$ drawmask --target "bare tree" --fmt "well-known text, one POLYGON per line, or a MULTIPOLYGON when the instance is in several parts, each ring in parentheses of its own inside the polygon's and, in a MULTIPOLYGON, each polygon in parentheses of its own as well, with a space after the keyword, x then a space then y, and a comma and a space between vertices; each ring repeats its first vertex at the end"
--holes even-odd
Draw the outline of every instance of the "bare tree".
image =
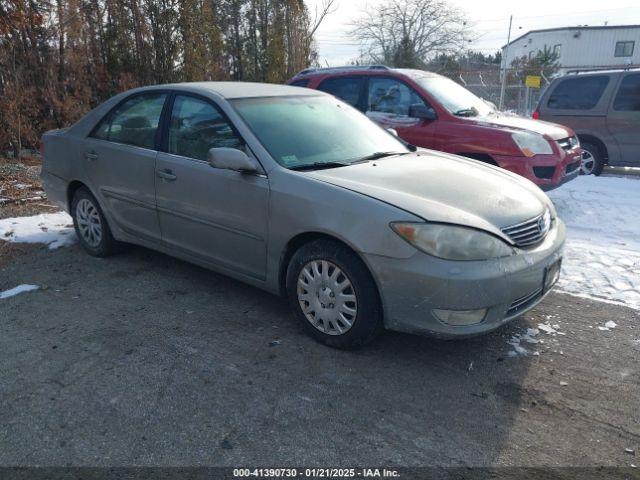
POLYGON ((331 14, 337 12, 337 5, 335 5, 335 0, 323 0, 321 6, 316 5, 314 18, 311 24, 311 28, 309 29, 308 38, 311 39, 326 17, 331 14))
POLYGON ((374 8, 362 12, 362 16, 354 22, 352 34, 363 44, 363 56, 368 61, 399 67, 421 67, 430 59, 440 54, 453 54, 461 51, 470 40, 470 32, 464 15, 457 9, 451 6, 444 0, 390 0, 374 8))

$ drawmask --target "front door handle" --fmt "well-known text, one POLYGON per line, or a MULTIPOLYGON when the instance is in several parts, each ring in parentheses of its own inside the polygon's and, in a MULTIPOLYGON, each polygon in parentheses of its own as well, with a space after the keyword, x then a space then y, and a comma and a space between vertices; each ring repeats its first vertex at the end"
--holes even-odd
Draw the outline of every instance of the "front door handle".
POLYGON ((97 159, 98 158, 98 154, 92 151, 90 152, 86 152, 85 154, 85 158, 92 161, 97 159))
POLYGON ((156 172, 158 177, 162 178, 163 180, 170 181, 175 181, 177 178, 170 169, 162 169, 164 170, 159 170, 156 172))

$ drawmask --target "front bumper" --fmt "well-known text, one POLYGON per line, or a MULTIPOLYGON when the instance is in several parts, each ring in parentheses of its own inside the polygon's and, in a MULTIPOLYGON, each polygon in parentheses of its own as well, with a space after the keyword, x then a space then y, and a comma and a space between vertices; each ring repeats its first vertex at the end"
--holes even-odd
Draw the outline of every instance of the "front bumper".
POLYGON ((559 149, 554 154, 546 155, 536 155, 530 158, 522 156, 501 156, 499 155, 494 157, 499 166, 518 174, 530 180, 544 190, 551 190, 577 177, 580 172, 581 156, 582 152, 580 148, 575 148, 571 150, 566 151, 559 149))
POLYGON ((566 235, 565 225, 557 218, 552 228, 542 243, 531 248, 519 249, 519 253, 513 256, 494 260, 461 262, 444 260, 419 252, 407 259, 398 259, 366 254, 366 259, 378 283, 384 307, 386 329, 443 337, 458 337, 471 336, 491 331, 531 309, 544 298, 549 291, 542 289, 546 269, 561 259, 566 235), (474 310, 487 308, 487 313, 482 323, 466 326, 454 326, 443 323, 433 314, 433 310, 474 310))

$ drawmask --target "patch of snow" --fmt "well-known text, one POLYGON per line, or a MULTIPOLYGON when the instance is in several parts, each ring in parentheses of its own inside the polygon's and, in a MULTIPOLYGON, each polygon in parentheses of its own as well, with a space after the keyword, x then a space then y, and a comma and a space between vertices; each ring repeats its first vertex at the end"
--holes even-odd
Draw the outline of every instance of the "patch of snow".
POLYGON ((17 217, 0 220, 0 240, 18 243, 42 243, 48 245, 50 249, 55 249, 73 244, 76 240, 76 236, 73 227, 73 222, 70 216, 64 212, 43 214, 27 217, 17 217))
POLYGON ((37 290, 41 287, 36 285, 22 284, 6 291, 0 292, 0 299, 4 299, 12 297, 22 293, 37 290))
MULTIPOLYGON (((517 334, 513 335, 507 343, 513 347, 512 351, 508 352, 508 355, 512 357, 515 356, 528 356, 531 352, 520 344, 524 342, 531 344, 543 343, 538 339, 534 337, 539 334, 539 330, 537 329, 528 328, 524 334, 517 334)), ((532 355, 538 356, 539 352, 535 351, 532 355)))
POLYGON ((547 334, 556 334, 557 332, 552 326, 547 323, 548 324, 538 324, 538 329, 546 333, 547 334))
POLYGON ((557 284, 558 290, 584 297, 623 305, 640 310, 640 223, 634 215, 640 208, 640 177, 607 177, 581 176, 548 194, 555 205, 559 216, 567 226, 567 240, 561 276, 557 284))
POLYGON ((615 322, 611 321, 607 321, 604 326, 598 326, 598 329, 602 331, 608 331, 617 327, 617 325, 615 322))

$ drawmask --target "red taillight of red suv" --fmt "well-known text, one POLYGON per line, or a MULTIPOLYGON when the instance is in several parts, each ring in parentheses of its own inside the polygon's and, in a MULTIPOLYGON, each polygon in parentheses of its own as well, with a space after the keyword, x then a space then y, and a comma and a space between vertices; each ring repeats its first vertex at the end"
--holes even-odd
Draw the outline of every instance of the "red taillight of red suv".
POLYGON ((540 118, 540 114, 538 110, 535 110, 532 115, 532 118, 536 120, 538 120, 540 118))

